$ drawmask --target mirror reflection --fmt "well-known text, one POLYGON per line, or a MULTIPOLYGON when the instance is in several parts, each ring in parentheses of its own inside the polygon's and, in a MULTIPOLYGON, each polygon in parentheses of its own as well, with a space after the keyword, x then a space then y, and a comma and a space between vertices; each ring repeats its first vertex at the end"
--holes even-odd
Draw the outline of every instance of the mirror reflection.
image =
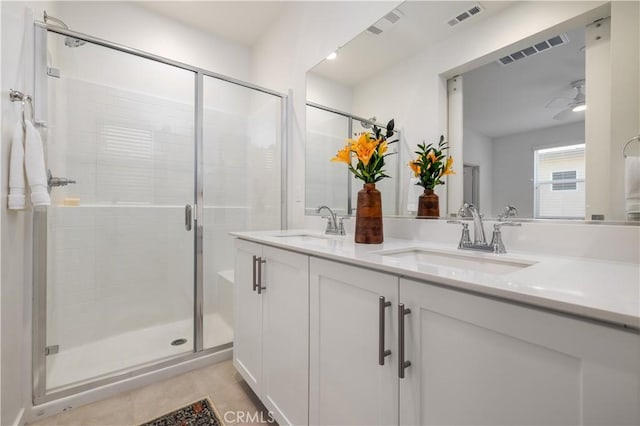
POLYGON ((517 206, 519 216, 530 218, 585 219, 585 151, 584 147, 586 99, 584 95, 585 77, 585 28, 577 28, 556 35, 463 74, 463 200, 474 205, 490 217, 497 217, 507 205, 517 206))
POLYGON ((638 51, 628 38, 638 36, 638 18, 625 16, 625 2, 448 2, 405 2, 307 73, 307 115, 306 208, 311 215, 319 205, 327 204, 344 214, 353 214, 353 194, 359 189, 344 168, 329 162, 346 138, 366 129, 367 120, 382 124, 393 118, 400 133, 394 167, 389 170, 388 188, 381 189, 385 215, 415 216, 422 187, 415 185, 415 176, 408 164, 421 142, 436 144, 443 133, 449 145, 455 174, 443 176, 445 184, 437 186, 441 216, 455 216, 464 202, 474 203, 486 217, 498 217, 509 206, 515 207, 520 218, 610 220, 634 219, 625 185, 624 143, 638 135, 638 51))

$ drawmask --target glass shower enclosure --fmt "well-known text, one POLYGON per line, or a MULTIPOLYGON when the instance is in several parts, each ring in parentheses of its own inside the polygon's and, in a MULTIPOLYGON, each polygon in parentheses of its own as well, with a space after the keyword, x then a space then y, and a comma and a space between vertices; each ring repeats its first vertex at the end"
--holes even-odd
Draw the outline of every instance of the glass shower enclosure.
POLYGON ((58 27, 36 23, 35 118, 43 135, 47 167, 51 174, 51 205, 34 212, 33 390, 36 404, 231 347, 233 339, 232 302, 234 276, 231 230, 279 229, 286 226, 282 164, 285 154, 286 96, 203 70, 58 27))

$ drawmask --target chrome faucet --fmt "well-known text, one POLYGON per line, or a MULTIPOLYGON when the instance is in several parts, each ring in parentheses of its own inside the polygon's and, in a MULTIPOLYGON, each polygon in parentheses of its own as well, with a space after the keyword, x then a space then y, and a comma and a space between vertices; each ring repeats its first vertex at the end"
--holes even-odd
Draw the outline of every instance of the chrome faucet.
POLYGON ((464 203, 460 209, 458 215, 461 216, 468 216, 467 212, 472 216, 474 224, 474 244, 485 245, 487 244, 483 225, 482 218, 476 207, 472 204, 464 203))
POLYGON ((328 219, 325 234, 338 235, 346 235, 344 228, 343 221, 344 217, 337 218, 336 214, 331 210, 332 209, 324 204, 316 209, 316 213, 320 213, 324 209, 328 210, 330 216, 324 217, 328 219))
POLYGON ((459 220, 446 221, 448 223, 461 224, 463 228, 461 238, 458 247, 459 249, 483 251, 489 251, 495 253, 507 253, 501 237, 501 226, 521 226, 521 223, 516 223, 508 219, 517 215, 517 209, 512 206, 506 206, 503 211, 499 216, 499 223, 494 224, 492 238, 491 242, 487 244, 482 219, 482 217, 475 206, 471 204, 465 203, 460 209, 458 213, 458 217, 468 217, 470 214, 474 223, 474 241, 472 242, 469 235, 469 224, 459 220))

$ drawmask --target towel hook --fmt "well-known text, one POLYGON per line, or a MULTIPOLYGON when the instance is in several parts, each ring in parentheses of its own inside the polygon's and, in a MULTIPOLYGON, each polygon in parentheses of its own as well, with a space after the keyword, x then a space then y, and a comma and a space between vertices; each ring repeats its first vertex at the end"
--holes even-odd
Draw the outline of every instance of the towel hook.
POLYGON ((25 104, 29 103, 30 117, 32 121, 34 116, 34 111, 32 97, 14 89, 10 89, 10 94, 9 92, 11 102, 21 102, 22 106, 22 122, 23 128, 26 128, 26 121, 25 112, 26 108, 25 104))
POLYGON ((630 141, 627 141, 623 148, 623 157, 626 158, 627 158, 626 150, 628 146, 629 145, 633 142, 635 141, 640 142, 640 135, 638 135, 628 140, 630 141))

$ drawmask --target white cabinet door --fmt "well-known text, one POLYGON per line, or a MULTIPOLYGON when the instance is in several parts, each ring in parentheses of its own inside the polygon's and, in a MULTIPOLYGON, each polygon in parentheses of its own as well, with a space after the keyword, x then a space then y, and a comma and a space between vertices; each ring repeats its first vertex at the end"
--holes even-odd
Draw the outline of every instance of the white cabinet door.
POLYGON ((262 308, 261 297, 254 289, 254 256, 258 257, 262 256, 262 245, 236 239, 235 244, 236 251, 235 264, 234 305, 234 341, 233 358, 234 366, 251 388, 257 395, 261 395, 262 357, 262 308))
POLYGON ((302 425, 308 423, 308 387, 309 299, 308 284, 309 260, 308 256, 264 246, 262 258, 267 261, 262 265, 262 295, 263 299, 262 312, 263 335, 262 360, 262 393, 261 398, 266 407, 272 411, 278 423, 302 425))
POLYGON ((400 380, 400 424, 429 425, 524 425, 640 425, 640 340, 637 334, 556 314, 408 280, 400 279, 400 300, 412 311, 406 318, 406 357, 412 364, 406 371, 406 377, 400 380))
POLYGON ((397 341, 396 328, 398 277, 315 258, 310 258, 310 357, 309 420, 311 425, 378 425, 398 423, 398 386, 396 357, 397 341), (379 365, 379 296, 385 297, 391 306, 385 309, 384 335, 386 349, 390 349, 393 353, 385 359, 384 365, 379 365))

